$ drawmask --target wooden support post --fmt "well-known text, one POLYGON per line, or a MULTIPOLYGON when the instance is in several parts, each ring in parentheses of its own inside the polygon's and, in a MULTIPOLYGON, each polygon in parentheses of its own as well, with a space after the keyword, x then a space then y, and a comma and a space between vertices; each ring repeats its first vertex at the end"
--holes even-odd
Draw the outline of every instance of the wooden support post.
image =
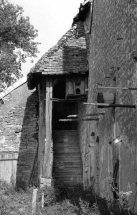
POLYGON ((43 172, 42 176, 45 180, 46 185, 48 185, 50 186, 52 175, 52 155, 53 157, 52 148, 52 99, 52 78, 50 77, 46 77, 46 98, 45 117, 46 133, 46 137, 44 149, 44 155, 43 168, 43 172), (48 184, 47 183, 46 181, 48 181, 48 184))
POLYGON ((44 193, 42 193, 41 200, 41 207, 43 210, 44 206, 44 193))
POLYGON ((43 184, 42 173, 43 162, 44 154, 44 144, 46 135, 45 132, 45 119, 44 121, 45 117, 45 96, 46 88, 45 90, 46 81, 45 77, 46 76, 42 77, 41 83, 40 83, 38 88, 39 100, 39 132, 38 139, 39 143, 38 150, 38 175, 40 184, 40 188, 42 188, 43 184))
POLYGON ((96 124, 95 120, 92 124, 92 126, 90 123, 89 128, 90 130, 89 131, 90 136, 89 137, 89 162, 88 166, 89 164, 89 169, 88 176, 89 184, 90 186, 94 186, 95 174, 95 136, 92 136, 92 134, 90 134, 91 130, 92 132, 94 128, 95 129, 96 124))
POLYGON ((39 181, 40 183, 41 169, 41 163, 42 149, 41 150, 42 144, 42 140, 41 135, 42 137, 42 130, 41 132, 42 126, 42 100, 41 96, 40 83, 38 87, 39 102, 39 122, 38 120, 39 124, 39 128, 38 139, 38 175, 39 181))
POLYGON ((37 193, 38 189, 36 188, 33 189, 32 203, 32 215, 36 215, 36 207, 37 193))
POLYGON ((95 152, 96 156, 96 175, 95 178, 96 176, 95 184, 96 182, 96 187, 95 187, 97 195, 99 196, 100 192, 99 180, 100 170, 100 161, 99 146, 99 137, 97 133, 96 140, 95 146, 96 145, 95 147, 96 153, 95 152))

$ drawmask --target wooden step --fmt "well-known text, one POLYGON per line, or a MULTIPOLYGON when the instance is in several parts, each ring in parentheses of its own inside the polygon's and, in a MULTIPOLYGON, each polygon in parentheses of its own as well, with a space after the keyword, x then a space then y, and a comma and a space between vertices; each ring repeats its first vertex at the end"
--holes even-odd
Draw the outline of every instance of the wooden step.
POLYGON ((58 153, 60 152, 56 153, 53 154, 55 159, 60 157, 63 158, 72 158, 72 159, 76 158, 80 158, 80 153, 58 153))
POLYGON ((66 172, 68 171, 64 172, 66 171, 62 172, 57 172, 55 171, 53 175, 54 178, 54 176, 61 177, 67 177, 65 176, 70 177, 74 178, 72 177, 76 178, 74 177, 78 178, 76 177, 82 178, 82 172, 78 172, 78 171, 74 173, 75 172, 66 172))
POLYGON ((59 177, 61 176, 57 177, 59 176, 55 176, 52 178, 57 179, 64 182, 69 181, 71 184, 71 182, 80 183, 82 182, 82 177, 70 177, 68 176, 64 177, 66 176, 59 177))
POLYGON ((53 151, 56 150, 57 150, 61 149, 65 151, 66 150, 74 150, 72 149, 80 151, 80 146, 78 145, 73 144, 75 145, 71 144, 73 145, 70 144, 66 144, 62 145, 64 144, 60 144, 58 145, 54 145, 53 147, 53 151))
POLYGON ((65 168, 83 168, 81 166, 81 162, 54 162, 53 165, 53 169, 56 168, 62 169, 65 168))
POLYGON ((72 188, 72 190, 74 186, 78 185, 83 186, 83 182, 71 182, 70 184, 70 181, 64 181, 66 182, 62 181, 62 185, 63 184, 68 188, 72 188))
POLYGON ((62 147, 57 147, 55 148, 54 146, 53 151, 53 153, 80 153, 80 151, 79 147, 66 147, 68 148, 62 147))
POLYGON ((70 154, 72 153, 57 153, 55 154, 54 152, 53 156, 54 154, 54 159, 59 158, 67 158, 65 159, 69 158, 67 159, 73 158, 71 159, 80 158, 81 161, 81 158, 79 153, 70 154))
POLYGON ((59 151, 55 150, 57 151, 53 151, 54 155, 60 155, 58 154, 63 155, 63 154, 66 155, 66 154, 76 156, 74 155, 79 156, 80 156, 80 152, 75 150, 76 151, 70 151, 68 148, 68 150, 64 152, 57 150, 59 151))
MULTIPOLYGON (((56 142, 53 146, 53 149, 57 150, 58 148, 60 149, 64 148, 62 149, 65 149, 65 145, 61 144, 58 144, 57 146, 56 142)), ((80 151, 80 146, 78 145, 73 144, 75 145, 69 145, 68 143, 68 147, 71 151, 71 149, 76 149, 80 151)))
POLYGON ((59 141, 64 143, 65 142, 69 142, 67 141, 72 142, 77 142, 78 144, 78 132, 76 131, 60 131, 56 132, 53 132, 53 141, 58 142, 59 139, 59 141))
POLYGON ((77 171, 82 173, 82 169, 81 166, 75 166, 77 167, 73 166, 75 167, 69 167, 71 166, 66 167, 62 166, 64 167, 61 166, 59 167, 53 167, 53 172, 62 172, 63 171, 64 173, 64 168, 66 172, 74 172, 75 173, 77 171))
POLYGON ((79 162, 81 165, 81 161, 80 157, 75 157, 75 160, 74 157, 54 157, 54 161, 56 162, 60 162, 67 163, 74 162, 72 163, 79 162))
POLYGON ((62 150, 62 151, 71 150, 69 151, 78 150, 80 153, 80 147, 79 146, 75 146, 74 144, 74 146, 68 145, 67 149, 66 147, 61 145, 56 145, 58 146, 53 146, 53 151, 62 150))
POLYGON ((54 172, 65 173, 63 172, 67 173, 80 174, 81 173, 82 175, 82 171, 83 172, 81 168, 76 167, 72 168, 71 167, 65 168, 57 168, 55 167, 53 168, 54 172))
POLYGON ((69 142, 69 140, 61 140, 63 141, 59 140, 53 140, 54 142, 54 147, 59 146, 57 147, 62 147, 68 145, 70 147, 74 147, 72 146, 78 147, 79 147, 79 146, 78 142, 74 141, 69 142))
POLYGON ((83 186, 83 181, 78 181, 80 182, 75 181, 71 181, 71 182, 67 180, 65 181, 60 180, 60 179, 57 178, 55 179, 63 183, 61 184, 65 184, 67 187, 72 188, 70 187, 74 188, 72 187, 78 185, 83 186))
POLYGON ((79 185, 83 186, 83 182, 82 181, 78 182, 71 182, 70 184, 70 181, 63 181, 63 182, 67 187, 71 188, 72 187, 73 189, 73 186, 79 185))
POLYGON ((53 136, 60 136, 58 137, 66 135, 67 137, 68 135, 71 136, 78 137, 78 131, 76 130, 53 130, 53 136))

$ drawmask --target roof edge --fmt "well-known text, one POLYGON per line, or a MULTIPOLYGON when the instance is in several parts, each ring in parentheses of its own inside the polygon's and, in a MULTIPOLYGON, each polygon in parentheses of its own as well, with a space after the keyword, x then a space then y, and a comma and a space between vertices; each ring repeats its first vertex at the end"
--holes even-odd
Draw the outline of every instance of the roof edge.
POLYGON ((10 93, 22 85, 27 82, 27 76, 24 76, 16 82, 1 93, 0 94, 0 99, 2 99, 10 93))
POLYGON ((35 73, 38 68, 37 69, 39 62, 40 62, 44 59, 43 58, 47 57, 48 58, 51 56, 66 44, 69 39, 74 33, 75 31, 76 33, 77 23, 72 26, 71 27, 58 41, 53 47, 52 47, 44 54, 42 56, 38 61, 31 69, 29 73, 29 74, 31 73, 35 73))

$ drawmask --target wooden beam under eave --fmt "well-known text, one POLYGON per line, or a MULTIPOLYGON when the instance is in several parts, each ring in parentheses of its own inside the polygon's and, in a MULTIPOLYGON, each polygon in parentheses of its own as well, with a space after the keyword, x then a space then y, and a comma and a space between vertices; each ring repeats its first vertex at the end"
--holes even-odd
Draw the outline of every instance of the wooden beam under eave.
POLYGON ((52 99, 52 93, 53 89, 52 84, 52 77, 46 77, 46 96, 45 115, 46 135, 46 139, 44 147, 44 152, 43 169, 43 173, 42 177, 48 180, 52 179, 52 164, 53 158, 52 147, 52 99))

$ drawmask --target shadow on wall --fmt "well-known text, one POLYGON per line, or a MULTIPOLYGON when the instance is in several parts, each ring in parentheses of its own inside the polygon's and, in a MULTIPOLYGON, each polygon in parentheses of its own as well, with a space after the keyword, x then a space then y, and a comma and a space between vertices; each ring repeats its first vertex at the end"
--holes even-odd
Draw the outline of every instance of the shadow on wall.
POLYGON ((38 97, 36 91, 35 91, 28 97, 25 108, 23 121, 21 134, 20 139, 20 144, 18 160, 17 166, 16 183, 16 188, 19 189, 25 189, 31 184, 37 186, 38 184, 38 176, 37 178, 38 170, 37 160, 38 140, 38 97))

